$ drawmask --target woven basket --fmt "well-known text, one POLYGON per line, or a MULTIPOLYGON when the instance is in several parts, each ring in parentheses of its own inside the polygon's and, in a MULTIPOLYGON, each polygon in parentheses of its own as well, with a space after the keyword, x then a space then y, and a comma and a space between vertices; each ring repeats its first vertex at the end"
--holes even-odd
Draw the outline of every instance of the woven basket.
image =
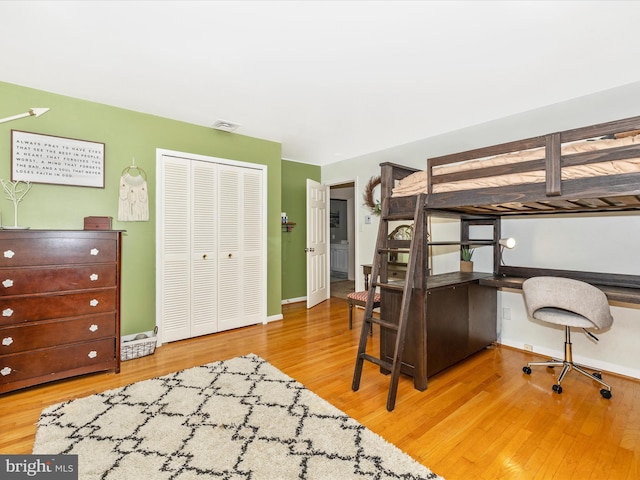
POLYGON ((129 360, 153 354, 155 350, 157 342, 157 338, 154 333, 152 337, 129 341, 123 341, 121 344, 121 361, 129 360))

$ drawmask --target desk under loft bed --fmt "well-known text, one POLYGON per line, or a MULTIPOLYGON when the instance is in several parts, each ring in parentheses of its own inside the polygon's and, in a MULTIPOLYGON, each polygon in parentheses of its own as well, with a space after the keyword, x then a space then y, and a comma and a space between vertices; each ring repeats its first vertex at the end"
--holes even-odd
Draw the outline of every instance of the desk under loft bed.
MULTIPOLYGON (((601 214, 640 209, 640 116, 429 159, 425 171, 390 163, 381 164, 381 197, 388 205, 388 219, 405 219, 415 211, 420 198, 425 199, 422 232, 410 303, 408 322, 400 371, 413 376, 415 388, 422 390, 427 388, 427 378, 497 341, 497 288, 520 288, 526 278, 541 275, 564 276, 589 282, 601 288, 611 300, 640 304, 640 276, 633 275, 506 266, 500 263, 501 219, 505 216, 594 212, 601 214), (429 248, 434 245, 493 246, 493 273, 469 273, 455 272, 429 276, 429 248), (435 242, 429 237, 427 217, 435 215, 460 219, 461 230, 459 242, 435 242), (470 229, 475 225, 490 225, 493 238, 478 240, 470 237, 470 229)), ((381 288, 381 317, 398 320, 403 294, 401 289, 381 288)), ((397 332, 381 325, 380 359, 389 361, 393 356, 397 332)), ((387 262, 382 260, 379 272, 382 284, 387 281, 387 262)))

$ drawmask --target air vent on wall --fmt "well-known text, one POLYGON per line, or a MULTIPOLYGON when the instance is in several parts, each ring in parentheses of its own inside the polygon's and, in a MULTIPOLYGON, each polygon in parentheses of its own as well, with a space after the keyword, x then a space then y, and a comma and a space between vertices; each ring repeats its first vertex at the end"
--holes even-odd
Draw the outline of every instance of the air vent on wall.
POLYGON ((236 130, 241 125, 225 120, 217 120, 213 125, 214 129, 223 131, 228 132, 232 132, 236 130))

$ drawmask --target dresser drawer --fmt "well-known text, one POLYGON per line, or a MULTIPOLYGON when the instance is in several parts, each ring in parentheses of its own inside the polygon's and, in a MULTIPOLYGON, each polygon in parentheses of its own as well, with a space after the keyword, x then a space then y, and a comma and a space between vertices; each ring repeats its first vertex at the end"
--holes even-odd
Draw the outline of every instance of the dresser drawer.
POLYGON ((115 312, 117 307, 117 288, 89 291, 78 293, 42 295, 7 297, 0 297, 0 325, 9 325, 32 321, 72 317, 109 312, 115 312))
POLYGON ((99 339, 107 337, 116 337, 115 313, 104 314, 61 320, 51 320, 39 322, 29 322, 9 327, 0 327, 0 356, 30 350, 99 339))
MULTIPOLYGON (((45 376, 54 379, 67 376, 75 370, 76 375, 79 371, 96 371, 102 368, 105 369, 114 368, 116 364, 115 351, 115 338, 110 338, 89 342, 43 349, 9 355, 0 356, 0 385, 18 382, 28 379, 45 376)), ((0 391, 6 390, 0 387, 0 391)))
POLYGON ((98 264, 94 265, 71 267, 50 267, 46 268, 36 267, 27 267, 19 269, 0 268, 0 296, 13 295, 20 295, 36 293, 44 293, 73 290, 84 290, 115 286, 117 278, 117 264, 98 264))
POLYGON ((108 234, 103 238, 98 237, 68 236, 23 236, 6 238, 6 235, 0 235, 0 267, 60 265, 91 263, 104 263, 115 262, 117 258, 118 243, 114 234, 108 234))

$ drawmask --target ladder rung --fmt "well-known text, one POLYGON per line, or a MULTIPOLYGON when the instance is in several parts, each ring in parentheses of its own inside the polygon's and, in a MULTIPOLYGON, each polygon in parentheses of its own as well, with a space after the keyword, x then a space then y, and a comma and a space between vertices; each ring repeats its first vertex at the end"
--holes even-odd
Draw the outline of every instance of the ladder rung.
POLYGON ((391 282, 387 283, 385 283, 373 282, 372 287, 379 287, 385 289, 399 291, 403 291, 405 283, 400 281, 396 281, 392 283, 391 282))
POLYGON ((392 363, 387 361, 382 360, 369 354, 364 353, 360 355, 361 358, 377 365, 383 367, 388 370, 392 370, 392 363))
POLYGON ((377 250, 379 254, 386 253, 398 253, 402 254, 406 253, 410 253, 410 249, 408 248, 381 248, 377 250))
POLYGON ((366 320, 370 321, 370 322, 392 330, 397 331, 398 329, 398 324, 374 317, 370 317, 370 318, 366 320))
POLYGON ((399 213, 397 214, 390 214, 381 216, 381 219, 386 221, 391 220, 415 220, 414 216, 406 213, 399 213))

